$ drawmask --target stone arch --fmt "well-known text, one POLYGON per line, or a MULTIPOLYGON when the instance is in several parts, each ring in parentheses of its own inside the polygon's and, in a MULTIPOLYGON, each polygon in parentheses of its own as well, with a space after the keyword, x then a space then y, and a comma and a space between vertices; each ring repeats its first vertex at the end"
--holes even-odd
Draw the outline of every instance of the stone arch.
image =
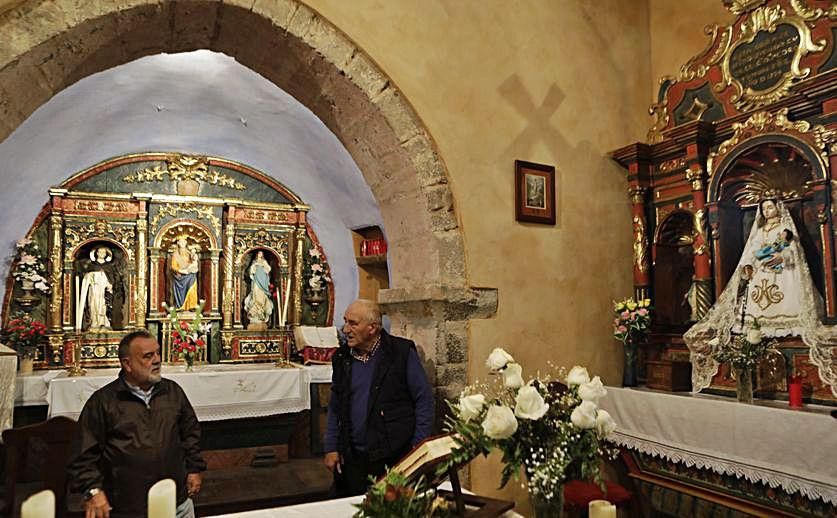
POLYGON ((103 0, 80 2, 27 0, 0 17, 0 31, 7 43, 0 50, 0 141, 36 109, 61 90, 88 75, 149 55, 207 49, 227 54, 282 88, 311 110, 337 136, 360 168, 381 209, 389 242, 392 289, 381 292, 380 299, 392 319, 394 332, 414 337, 425 349, 430 370, 446 396, 457 393, 467 376, 467 320, 488 317, 496 313, 497 290, 468 287, 463 241, 445 168, 424 125, 404 97, 373 60, 327 20, 297 0, 245 0, 170 2, 127 0, 116 4, 103 0))

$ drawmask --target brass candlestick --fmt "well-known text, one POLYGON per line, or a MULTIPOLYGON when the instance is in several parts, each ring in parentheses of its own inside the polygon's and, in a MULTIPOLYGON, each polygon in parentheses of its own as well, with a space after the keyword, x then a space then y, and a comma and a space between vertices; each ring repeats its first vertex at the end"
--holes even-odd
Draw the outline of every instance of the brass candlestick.
POLYGON ((80 366, 80 359, 81 349, 80 345, 81 339, 81 335, 77 333, 73 348, 73 362, 71 366, 67 369, 67 375, 70 377, 77 377, 86 375, 86 370, 80 366))
MULTIPOLYGON (((280 352, 280 356, 275 362, 274 366, 278 368, 296 368, 290 361, 288 357, 288 352, 287 348, 283 346, 283 350, 284 351, 280 352)), ((289 345, 284 341, 284 337, 288 330, 283 326, 280 335, 283 339, 283 343, 285 346, 289 345)))

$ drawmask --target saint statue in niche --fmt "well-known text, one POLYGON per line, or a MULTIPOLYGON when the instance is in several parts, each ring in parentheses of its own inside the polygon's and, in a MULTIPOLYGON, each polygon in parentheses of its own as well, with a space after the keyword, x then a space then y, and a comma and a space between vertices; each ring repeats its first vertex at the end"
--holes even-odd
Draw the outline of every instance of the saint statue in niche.
POLYGON ((199 269, 198 245, 188 245, 187 235, 181 235, 176 238, 175 244, 170 251, 171 295, 172 305, 180 311, 192 311, 198 306, 198 280, 197 276, 199 269))
POLYGON ((244 306, 245 311, 251 324, 262 326, 266 325, 273 311, 273 303, 271 299, 270 283, 270 275, 271 267, 265 258, 263 250, 258 250, 247 271, 250 279, 250 291, 245 299, 244 306))
POLYGON ((111 330, 115 319, 118 324, 121 320, 121 304, 124 299, 124 293, 121 274, 115 266, 113 249, 105 245, 98 245, 91 249, 89 256, 89 260, 85 259, 80 263, 80 270, 84 272, 80 285, 76 285, 79 291, 78 295, 78 310, 76 316, 76 328, 91 331, 111 330))
POLYGON ((765 198, 760 201, 756 217, 736 268, 727 285, 714 305, 703 318, 685 333, 684 338, 690 349, 693 366, 693 390, 698 391, 708 386, 719 365, 712 357, 719 348, 729 345, 732 334, 745 333, 757 320, 763 337, 800 336, 810 349, 811 361, 820 368, 820 377, 836 391, 837 383, 832 360, 833 350, 830 344, 837 337, 821 323, 823 305, 822 298, 813 283, 793 219, 782 201, 774 198, 765 198))

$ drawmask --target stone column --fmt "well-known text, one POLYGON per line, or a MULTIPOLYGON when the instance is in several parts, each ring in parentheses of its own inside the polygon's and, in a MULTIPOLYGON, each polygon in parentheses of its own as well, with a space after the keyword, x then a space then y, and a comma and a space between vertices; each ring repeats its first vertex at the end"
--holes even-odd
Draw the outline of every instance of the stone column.
POLYGON ((431 384, 436 388, 437 424, 442 423, 441 418, 445 413, 445 400, 458 398, 467 383, 468 345, 468 320, 475 318, 489 318, 496 313, 498 301, 497 289, 483 288, 458 288, 438 286, 429 286, 418 288, 402 288, 381 290, 378 295, 381 310, 390 318, 392 334, 409 338, 416 342, 422 362, 431 384))

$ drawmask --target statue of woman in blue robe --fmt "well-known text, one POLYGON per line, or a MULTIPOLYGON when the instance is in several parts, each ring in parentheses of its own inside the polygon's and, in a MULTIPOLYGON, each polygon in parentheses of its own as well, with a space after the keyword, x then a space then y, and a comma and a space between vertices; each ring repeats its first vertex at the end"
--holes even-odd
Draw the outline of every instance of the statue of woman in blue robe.
POLYGON ((251 323, 266 323, 269 319, 273 310, 273 303, 271 299, 270 282, 270 275, 271 267, 264 257, 264 254, 261 250, 256 252, 256 256, 249 267, 250 287, 250 292, 245 299, 244 308, 251 323))
POLYGON ((197 274, 199 270, 199 265, 197 253, 189 248, 186 237, 180 235, 176 242, 176 247, 171 253, 172 292, 173 304, 178 310, 189 311, 194 310, 198 305, 198 291, 197 274))

